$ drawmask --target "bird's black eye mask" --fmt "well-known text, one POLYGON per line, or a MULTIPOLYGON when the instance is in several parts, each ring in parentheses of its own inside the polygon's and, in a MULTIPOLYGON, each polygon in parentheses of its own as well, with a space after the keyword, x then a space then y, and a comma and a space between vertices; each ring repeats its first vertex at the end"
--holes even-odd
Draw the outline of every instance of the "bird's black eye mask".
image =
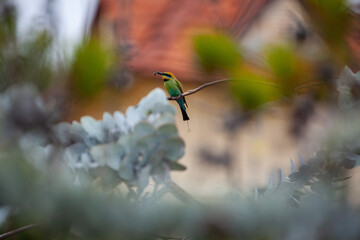
POLYGON ((171 78, 171 75, 169 74, 164 73, 163 75, 169 78, 171 78))
POLYGON ((173 77, 171 75, 166 73, 158 72, 155 71, 154 74, 155 76, 157 74, 168 77, 169 78, 173 77))

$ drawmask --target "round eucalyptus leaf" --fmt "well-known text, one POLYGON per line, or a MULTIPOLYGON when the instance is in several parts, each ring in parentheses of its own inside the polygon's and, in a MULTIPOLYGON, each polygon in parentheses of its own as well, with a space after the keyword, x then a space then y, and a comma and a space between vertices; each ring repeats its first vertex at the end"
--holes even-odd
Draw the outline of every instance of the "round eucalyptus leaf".
POLYGON ((140 121, 141 121, 142 117, 140 114, 140 113, 135 107, 131 106, 127 108, 126 113, 126 120, 129 126, 132 128, 140 121))
POLYGON ((73 121, 72 124, 70 131, 71 140, 74 141, 78 142, 80 141, 84 142, 87 146, 92 146, 94 143, 95 142, 91 140, 89 134, 88 134, 80 123, 76 121, 73 121))
POLYGON ((176 126, 173 124, 166 124, 161 126, 160 126, 157 131, 157 135, 161 136, 162 137, 168 138, 170 137, 174 137, 178 136, 178 134, 176 126))
POLYGON ((166 104, 162 102, 157 102, 153 107, 151 111, 154 113, 170 113, 174 114, 176 113, 176 109, 171 104, 170 106, 167 102, 166 104))
POLYGON ((82 126, 88 134, 96 139, 101 142, 104 141, 105 137, 105 134, 102 128, 102 126, 101 122, 97 121, 93 118, 89 116, 83 116, 80 121, 82 126))
POLYGON ((101 165, 93 160, 88 152, 85 152, 81 154, 80 159, 81 164, 87 169, 94 168, 100 167, 98 166, 101 165))
POLYGON ((70 144, 71 141, 70 130, 72 127, 71 123, 63 122, 58 124, 54 126, 53 125, 53 130, 57 139, 60 143, 61 144, 66 145, 70 144))
POLYGON ((166 125, 169 124, 174 125, 175 123, 175 121, 174 114, 167 112, 163 114, 162 113, 161 117, 157 118, 154 122, 153 120, 153 126, 156 128, 158 128, 162 126, 162 125, 166 125))
POLYGON ((127 133, 129 131, 127 122, 126 121, 125 117, 121 112, 117 111, 114 114, 114 122, 116 127, 119 128, 121 133, 127 133))
POLYGON ((142 138, 142 137, 150 135, 154 133, 155 131, 155 130, 152 125, 145 121, 142 121, 135 125, 134 130, 134 134, 138 140, 139 139, 142 138))
POLYGON ((105 129, 110 130, 114 128, 115 126, 115 122, 112 116, 112 115, 107 112, 106 111, 103 115, 103 117, 102 124, 105 129))
POLYGON ((171 161, 176 161, 184 155, 184 149, 185 145, 182 139, 181 139, 177 137, 173 137, 168 139, 162 142, 163 143, 159 146, 159 150, 165 154, 163 156, 167 159, 171 161))
POLYGON ((143 192, 141 191, 148 185, 150 176, 151 166, 146 166, 140 170, 137 175, 138 182, 137 186, 138 185, 139 192, 143 192))
POLYGON ((142 157, 141 164, 147 164, 153 156, 155 154, 157 154, 157 150, 159 146, 159 139, 158 139, 153 135, 148 135, 138 140, 137 144, 140 154, 141 152, 142 157))
POLYGON ((165 183, 170 181, 171 179, 169 172, 169 168, 167 164, 160 164, 153 168, 152 167, 152 172, 151 170, 152 176, 153 178, 156 183, 159 184, 165 183))
POLYGON ((90 153, 94 160, 100 164, 102 166, 106 164, 106 165, 115 170, 118 170, 120 167, 121 158, 123 157, 124 153, 125 153, 123 148, 117 144, 105 144, 101 145, 98 145, 91 148, 90 153))
POLYGON ((131 161, 127 160, 125 156, 125 159, 121 162, 120 167, 118 171, 119 176, 123 179, 127 181, 132 180, 133 180, 135 176, 134 173, 133 165, 132 165, 131 161))
POLYGON ((76 143, 66 148, 64 154, 64 158, 67 163, 72 169, 77 167, 78 164, 80 159, 81 154, 87 151, 87 150, 86 146, 82 143, 76 143))
POLYGON ((138 138, 137 145, 142 151, 143 152, 149 152, 157 149, 161 140, 156 137, 157 136, 152 135, 148 135, 143 137, 139 139, 138 138))

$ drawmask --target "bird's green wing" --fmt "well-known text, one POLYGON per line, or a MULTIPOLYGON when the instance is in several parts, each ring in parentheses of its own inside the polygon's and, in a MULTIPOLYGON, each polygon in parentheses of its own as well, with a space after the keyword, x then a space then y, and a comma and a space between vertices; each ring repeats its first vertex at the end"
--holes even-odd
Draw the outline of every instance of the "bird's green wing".
MULTIPOLYGON (((182 84, 176 79, 175 78, 176 85, 179 89, 181 92, 182 94, 184 92, 182 84)), ((188 107, 187 103, 185 99, 185 97, 183 97, 184 101, 184 103, 186 106, 187 107, 188 107)))
POLYGON ((180 89, 181 93, 183 93, 184 92, 182 84, 176 79, 175 80, 176 84, 179 89, 180 89))

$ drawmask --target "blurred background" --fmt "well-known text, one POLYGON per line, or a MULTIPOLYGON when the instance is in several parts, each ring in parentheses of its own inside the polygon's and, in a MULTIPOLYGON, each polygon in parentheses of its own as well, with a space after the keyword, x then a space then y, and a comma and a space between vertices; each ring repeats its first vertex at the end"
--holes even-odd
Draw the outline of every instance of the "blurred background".
MULTIPOLYGON (((326 5, 323 1, 288 0, 203 0, 199 1, 185 0, 76 0, 17 0, 13 1, 3 1, 2 10, 5 15, 12 11, 16 13, 16 37, 19 42, 39 41, 42 49, 46 44, 48 65, 44 71, 52 71, 51 85, 37 77, 40 88, 44 89, 45 95, 55 97, 63 110, 60 119, 70 122, 88 114, 99 120, 104 112, 125 111, 129 105, 136 105, 141 98, 156 87, 163 88, 162 78, 152 75, 152 71, 171 71, 183 84, 185 91, 214 80, 232 77, 269 81, 284 86, 285 90, 277 87, 223 84, 207 88, 187 98, 191 132, 187 131, 187 124, 182 121, 180 111, 176 115, 177 126, 186 146, 185 156, 179 161, 188 168, 185 172, 173 173, 173 179, 190 193, 205 196, 220 195, 235 186, 244 189, 266 184, 270 175, 277 175, 280 167, 286 173, 290 173, 290 159, 297 159, 300 152, 307 159, 319 148, 324 137, 333 125, 331 104, 334 100, 328 90, 333 88, 333 80, 339 77, 340 71, 347 64, 354 72, 360 69, 360 1, 341 1, 339 6, 326 5), (225 64, 218 64, 214 58, 225 60, 225 64), (209 49, 216 49, 212 56, 206 53, 209 49), (349 9, 345 12, 341 10, 342 4, 349 9)), ((355 187, 360 178, 360 173, 354 172, 350 184, 354 188, 352 200, 360 203, 360 189, 355 187)))
POLYGON ((288 240, 319 239, 360 239, 360 173, 357 168, 360 164, 360 1, 343 0, 97 0, 0 0, 0 240, 11 236, 15 239, 179 239, 209 240, 222 239, 284 239, 288 240), (219 84, 209 86, 186 97, 190 121, 184 122, 177 104, 167 98, 162 78, 153 71, 171 72, 181 81, 186 91, 222 80, 219 84))

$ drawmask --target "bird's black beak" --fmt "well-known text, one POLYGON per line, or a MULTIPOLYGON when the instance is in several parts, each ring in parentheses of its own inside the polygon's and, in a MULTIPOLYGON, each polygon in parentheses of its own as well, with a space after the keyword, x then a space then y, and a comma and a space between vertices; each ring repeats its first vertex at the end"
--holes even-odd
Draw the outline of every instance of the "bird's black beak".
POLYGON ((159 74, 160 75, 164 75, 164 73, 156 71, 152 72, 155 74, 153 75, 159 74))

